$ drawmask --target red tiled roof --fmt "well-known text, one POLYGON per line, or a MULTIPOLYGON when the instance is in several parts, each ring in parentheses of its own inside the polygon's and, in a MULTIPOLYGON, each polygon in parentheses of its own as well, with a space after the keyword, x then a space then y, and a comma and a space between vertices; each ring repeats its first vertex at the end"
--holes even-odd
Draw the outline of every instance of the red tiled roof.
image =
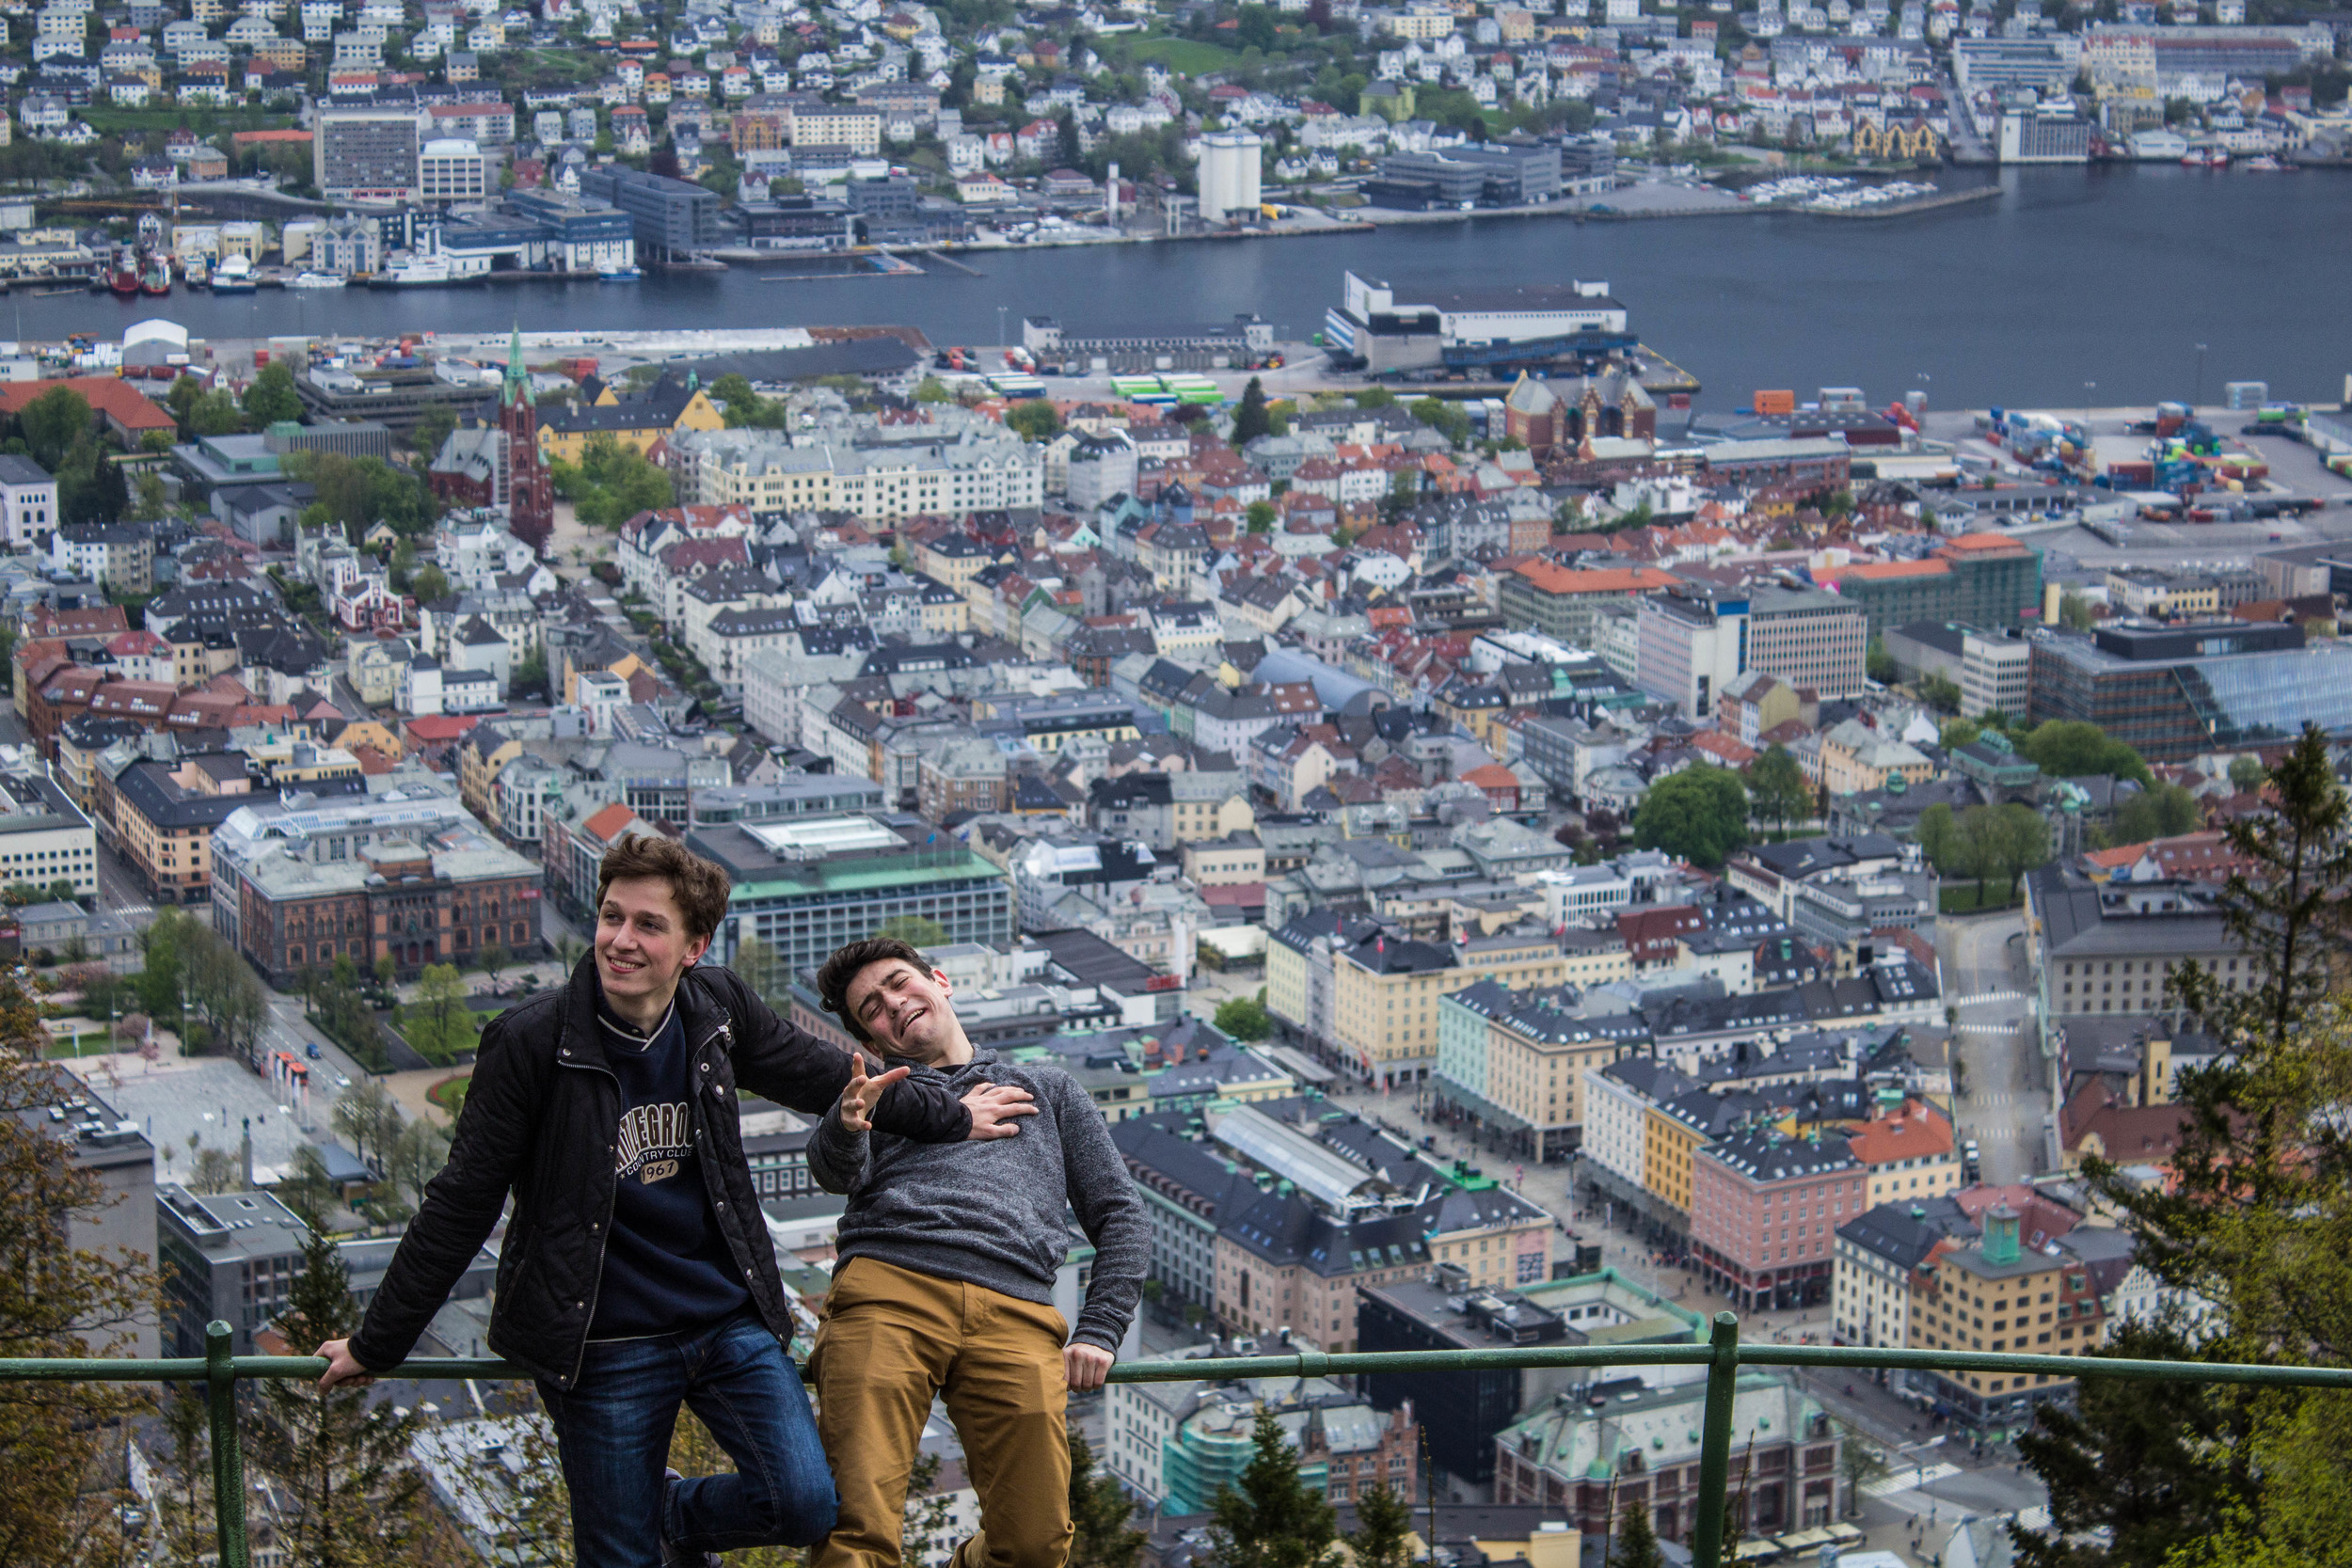
POLYGON ((1952 1124, 1940 1111, 1915 1101, 1906 1101, 1898 1112, 1875 1119, 1848 1134, 1849 1146, 1855 1157, 1867 1164, 1879 1164, 1897 1160, 1928 1156, 1948 1156, 1955 1149, 1952 1124))
POLYGON ((434 715, 412 718, 405 722, 405 729, 411 739, 425 744, 456 740, 479 722, 476 716, 434 715))
POLYGON ((76 377, 0 384, 0 415, 14 417, 35 399, 62 387, 82 396, 96 412, 131 430, 177 432, 177 424, 170 415, 122 380, 107 377, 76 377))
POLYGON ((634 815, 625 803, 615 802, 598 811, 584 820, 582 827, 584 832, 600 842, 608 844, 623 832, 634 815))
POLYGON ((1675 586, 1678 579, 1664 571, 1645 567, 1571 570, 1549 562, 1536 561, 1522 564, 1516 570, 1540 591, 1554 594, 1617 594, 1660 591, 1675 586))

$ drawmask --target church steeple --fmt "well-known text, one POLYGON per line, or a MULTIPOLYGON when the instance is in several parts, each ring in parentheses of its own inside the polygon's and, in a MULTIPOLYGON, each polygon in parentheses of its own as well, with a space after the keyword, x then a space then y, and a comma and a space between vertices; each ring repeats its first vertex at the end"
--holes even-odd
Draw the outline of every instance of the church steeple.
POLYGON ((509 404, 519 403, 536 404, 527 371, 523 363, 518 324, 512 330, 509 354, 501 392, 501 403, 509 404))

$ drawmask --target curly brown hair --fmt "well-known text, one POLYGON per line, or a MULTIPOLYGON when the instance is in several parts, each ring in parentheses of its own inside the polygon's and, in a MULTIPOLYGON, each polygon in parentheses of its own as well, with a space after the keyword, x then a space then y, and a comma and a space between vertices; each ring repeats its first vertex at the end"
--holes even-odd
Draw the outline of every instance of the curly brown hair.
POLYGON ((872 964, 901 958, 920 973, 930 974, 932 967, 915 947, 898 938, 877 937, 850 942, 830 955, 817 973, 816 981, 820 1006, 838 1018, 854 1039, 870 1045, 872 1037, 849 1009, 847 992, 855 976, 872 964))
POLYGON ((628 833, 616 840, 605 855, 598 871, 597 903, 600 908, 611 883, 621 879, 658 878, 668 881, 690 937, 713 937, 727 909, 732 886, 728 873, 717 863, 694 854, 676 842, 652 834, 628 833))

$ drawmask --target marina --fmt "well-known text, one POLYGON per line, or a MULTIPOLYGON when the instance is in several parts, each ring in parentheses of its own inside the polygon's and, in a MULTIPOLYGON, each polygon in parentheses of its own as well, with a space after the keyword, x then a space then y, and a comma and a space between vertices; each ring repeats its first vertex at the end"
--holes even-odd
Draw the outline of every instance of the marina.
MULTIPOLYGON (((2016 399, 2064 404, 2095 380, 2102 398, 2194 393, 2203 342, 2205 394, 2236 374, 2265 374, 2283 397, 2334 400, 2344 370, 2330 336, 2314 330, 2311 301, 2334 297, 2341 235, 2352 228, 2352 178, 2315 170, 2294 182, 2295 201, 2279 202, 2280 182, 2153 163, 2010 171, 1946 207, 1856 223, 1789 211, 1645 224, 1480 216, 1243 244, 1110 245, 910 254, 924 274, 879 290, 876 271, 763 282, 778 266, 647 271, 641 284, 618 290, 587 275, 521 286, 431 290, 433 324, 444 334, 571 334, 592 320, 619 334, 734 327, 725 338, 811 324, 910 323, 937 343, 1017 341, 1022 317, 1041 312, 1164 329, 1256 313, 1285 341, 1304 341, 1318 328, 1342 269, 1401 277, 1450 276, 1475 289, 1581 277, 1606 278, 1708 388, 1701 406, 1737 406, 1753 387, 1856 383, 1924 390, 1938 406, 2016 399), (2065 309, 2005 309, 1997 302, 2046 297, 2056 254, 2069 257, 2064 277, 2097 283, 2071 290, 2065 309), (2276 241, 2261 288, 2246 287, 2237 237, 2255 231, 2276 241)), ((242 286, 110 301, 51 280, 19 288, 9 300, 23 338, 55 341, 162 314, 200 339, 265 341, 276 335, 398 336, 421 325, 409 291, 263 289, 264 269, 248 269, 242 286)))

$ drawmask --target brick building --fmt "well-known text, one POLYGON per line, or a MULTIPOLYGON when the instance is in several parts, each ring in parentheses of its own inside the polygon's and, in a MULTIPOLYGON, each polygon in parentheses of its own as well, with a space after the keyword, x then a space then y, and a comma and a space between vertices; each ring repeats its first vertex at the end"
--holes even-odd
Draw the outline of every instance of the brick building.
POLYGON ((1725 1135, 1696 1150, 1692 1161, 1691 1230, 1692 1253, 1711 1286, 1725 1292, 1739 1311, 1778 1310, 1824 1303, 1831 1297, 1836 1227, 1866 1212, 1866 1171, 1842 1136, 1828 1133, 1794 1139, 1768 1128, 1725 1135))

